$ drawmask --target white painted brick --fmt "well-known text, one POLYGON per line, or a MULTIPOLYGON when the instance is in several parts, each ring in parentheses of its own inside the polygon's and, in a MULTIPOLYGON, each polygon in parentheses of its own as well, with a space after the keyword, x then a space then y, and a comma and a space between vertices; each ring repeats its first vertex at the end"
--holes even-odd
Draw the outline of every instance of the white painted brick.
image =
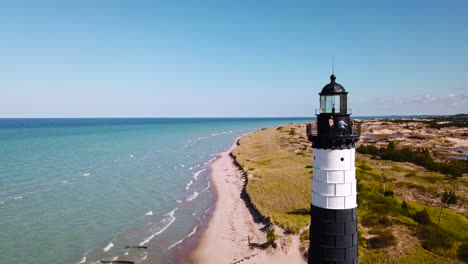
POLYGON ((345 178, 344 182, 347 183, 354 182, 356 178, 355 174, 355 170, 353 169, 351 170, 345 170, 344 172, 345 178))
POLYGON ((318 207, 327 209, 327 201, 326 197, 316 193, 312 193, 312 203, 313 205, 318 207))
POLYGON ((344 183, 344 172, 342 171, 328 171, 328 175, 327 182, 330 183, 344 183))
POLYGON ((314 193, 318 193, 325 196, 334 196, 335 194, 335 188, 334 184, 331 184, 319 182, 314 181, 312 187, 313 185, 313 191, 314 193))
POLYGON ((327 197, 328 202, 327 204, 327 208, 330 209, 344 209, 345 201, 345 197, 327 197))
POLYGON ((323 149, 314 149, 314 154, 315 158, 314 163, 314 168, 317 168, 329 170, 344 170, 354 168, 354 161, 351 160, 354 155, 354 149, 333 150, 323 149), (340 159, 343 158, 343 161, 340 159))
POLYGON ((327 182, 327 171, 323 170, 316 168, 318 169, 314 169, 313 176, 313 180, 320 182, 327 182))
POLYGON ((356 195, 357 193, 356 186, 357 188, 356 184, 356 180, 355 182, 352 182, 351 185, 351 195, 356 195))
POLYGON ((347 196, 352 195, 352 184, 350 183, 346 183, 344 184, 336 184, 336 196, 347 196))
POLYGON ((343 209, 348 209, 355 208, 357 206, 356 201, 356 195, 351 195, 353 196, 349 196, 345 198, 345 208, 343 209))

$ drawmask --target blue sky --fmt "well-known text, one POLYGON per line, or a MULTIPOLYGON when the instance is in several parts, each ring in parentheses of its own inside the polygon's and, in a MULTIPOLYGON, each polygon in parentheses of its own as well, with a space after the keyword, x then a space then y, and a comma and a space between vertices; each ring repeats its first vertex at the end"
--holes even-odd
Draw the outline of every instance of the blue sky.
POLYGON ((0 117, 194 117, 313 116, 319 101, 318 93, 329 80, 333 55, 337 80, 349 91, 349 105, 354 115, 451 114, 468 113, 468 1, 144 1, 123 1, 0 1, 0 117))

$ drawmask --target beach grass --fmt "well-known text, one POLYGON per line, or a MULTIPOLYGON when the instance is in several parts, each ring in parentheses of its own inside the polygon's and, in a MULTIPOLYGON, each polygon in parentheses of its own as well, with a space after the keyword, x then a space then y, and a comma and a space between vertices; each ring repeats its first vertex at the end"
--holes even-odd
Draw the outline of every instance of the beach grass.
POLYGON ((311 195, 311 153, 310 144, 293 129, 268 129, 255 132, 241 138, 240 145, 232 152, 237 161, 243 168, 247 168, 249 179, 246 190, 251 200, 261 214, 269 218, 276 224, 289 231, 298 232, 309 225, 310 221, 309 215, 311 195))
MULTIPOLYGON (((463 263, 459 256, 461 250, 468 240, 468 222, 464 203, 467 199, 467 182, 466 175, 457 179, 433 172, 429 172, 423 168, 414 164, 374 159, 370 156, 357 153, 356 166, 358 185, 358 225, 360 237, 360 263, 463 263), (459 203, 444 209, 440 224, 437 225, 440 209, 440 198, 443 191, 456 188, 459 203), (432 223, 423 225, 414 220, 415 213, 426 210, 432 223)), ((310 224, 311 181, 313 170, 311 144, 306 140, 304 124, 260 130, 243 137, 232 154, 248 176, 246 191, 253 204, 260 213, 285 230, 300 234, 304 244, 308 243, 308 228, 310 224)))

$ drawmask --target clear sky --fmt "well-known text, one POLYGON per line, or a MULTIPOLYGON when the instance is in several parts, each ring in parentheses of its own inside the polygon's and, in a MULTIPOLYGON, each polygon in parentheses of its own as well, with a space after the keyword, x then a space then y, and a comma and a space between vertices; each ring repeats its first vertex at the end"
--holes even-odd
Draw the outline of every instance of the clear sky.
POLYGON ((313 116, 319 101, 318 93, 329 80, 331 72, 331 57, 335 56, 335 72, 337 79, 349 92, 349 105, 355 115, 446 114, 468 113, 468 1, 222 1, 125 1, 121 0, 39 1, 0 1, 0 117, 204 117, 313 116))

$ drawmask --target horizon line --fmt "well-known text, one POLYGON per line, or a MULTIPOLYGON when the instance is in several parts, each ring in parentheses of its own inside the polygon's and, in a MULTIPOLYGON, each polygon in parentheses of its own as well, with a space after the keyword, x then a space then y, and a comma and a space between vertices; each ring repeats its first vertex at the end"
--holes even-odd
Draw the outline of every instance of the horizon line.
MULTIPOLYGON (((127 119, 131 118, 136 119, 198 119, 217 119, 221 118, 228 119, 242 118, 246 119, 265 118, 282 118, 286 119, 291 118, 297 119, 316 118, 316 116, 255 116, 251 117, 241 116, 228 116, 224 117, 206 116, 195 117, 185 116, 172 117, 164 116, 160 117, 154 116, 150 116, 146 117, 142 116, 120 116, 108 117, 103 116, 99 117, 0 117, 0 119, 127 119)), ((397 114, 375 115, 352 115, 355 117, 393 117, 391 116, 400 117, 411 117, 434 116, 446 116, 463 115, 466 113, 459 113, 457 114, 421 114, 403 115, 397 114)))

